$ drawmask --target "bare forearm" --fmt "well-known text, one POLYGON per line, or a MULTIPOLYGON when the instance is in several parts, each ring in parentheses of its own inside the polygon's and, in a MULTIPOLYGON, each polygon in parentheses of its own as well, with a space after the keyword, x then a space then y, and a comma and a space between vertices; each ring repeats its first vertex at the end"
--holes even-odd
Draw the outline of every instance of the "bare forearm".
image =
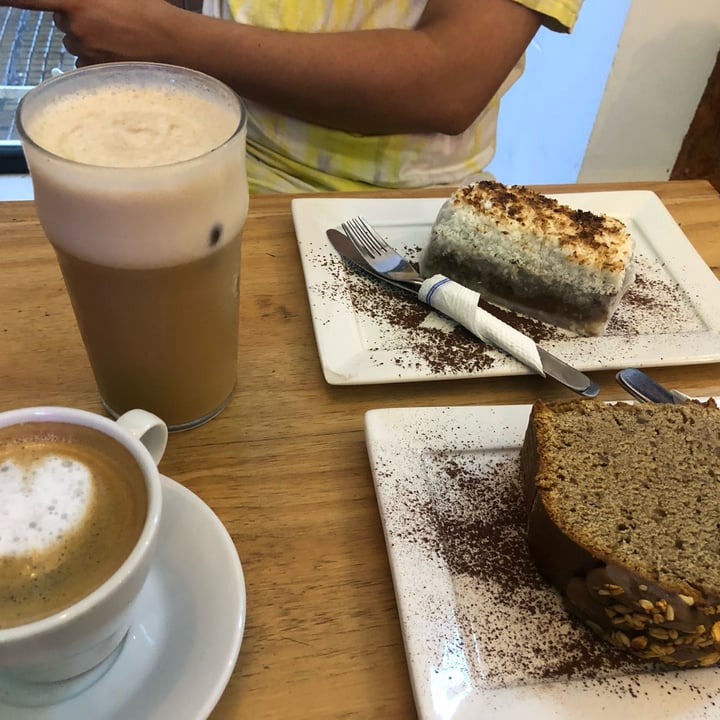
POLYGON ((260 102, 286 114, 319 124, 367 134, 435 130, 441 116, 453 112, 443 97, 444 82, 431 70, 423 73, 420 66, 432 67, 430 59, 438 51, 423 34, 396 30, 371 31, 317 35, 286 33, 280 39, 275 32, 247 26, 221 27, 214 23, 196 36, 196 44, 188 63, 222 79, 245 97, 260 102), (409 67, 407 55, 425 58, 409 67))
POLYGON ((522 53, 537 28, 538 19, 519 5, 518 21, 505 31, 511 36, 484 40, 487 50, 474 48, 472 53, 456 52, 455 28, 434 27, 429 30, 380 30, 340 33, 292 33, 234 24, 202 16, 176 26, 178 53, 171 61, 187 64, 221 78, 243 96, 285 113, 314 123, 366 134, 383 134, 395 132, 442 132, 450 134, 463 131, 487 104, 522 53), (509 43, 516 49, 510 53, 497 51, 498 47, 509 43))
POLYGON ((122 60, 152 60, 194 67, 222 79, 244 97, 266 105, 282 113, 322 125, 365 134, 432 132, 452 134, 462 132, 484 109, 523 52, 539 25, 539 15, 512 0, 429 0, 416 29, 393 29, 346 32, 308 33, 272 30, 215 19, 185 11, 159 0, 2 0, 0 6, 10 4, 30 9, 53 11, 67 48, 84 64, 122 60))

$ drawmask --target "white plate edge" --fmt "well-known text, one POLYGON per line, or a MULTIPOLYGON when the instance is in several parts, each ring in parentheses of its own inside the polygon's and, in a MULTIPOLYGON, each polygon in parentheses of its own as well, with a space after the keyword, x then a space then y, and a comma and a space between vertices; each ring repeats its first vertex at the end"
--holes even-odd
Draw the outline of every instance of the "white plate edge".
MULTIPOLYGON (((447 714, 435 707, 429 679, 424 667, 418 667, 409 650, 422 646, 415 630, 408 621, 407 600, 411 595, 402 596, 403 586, 411 587, 410 578, 402 568, 400 558, 394 556, 387 531, 382 484, 377 477, 379 467, 386 468, 389 455, 385 454, 384 447, 392 444, 394 436, 431 422, 433 428, 437 428, 437 413, 448 413, 454 419, 453 434, 452 449, 460 450, 520 448, 532 404, 508 405, 498 404, 481 406, 436 406, 378 408, 367 411, 364 417, 366 445, 378 501, 392 574, 411 679, 419 716, 424 720, 474 720, 479 709, 486 710, 485 703, 512 692, 512 710, 502 713, 502 718, 523 720, 531 714, 537 720, 553 718, 574 719, 577 712, 578 702, 599 700, 595 690, 582 689, 582 684, 560 682, 483 692, 484 699, 473 696, 472 689, 466 688, 464 694, 470 701, 447 714), (488 446, 482 444, 482 419, 492 418, 501 413, 507 426, 507 413, 512 417, 510 432, 514 433, 515 442, 494 441, 488 446), (555 696, 564 692, 575 693, 579 688, 580 698, 573 696, 565 705, 555 696), (456 416, 465 417, 460 423, 456 416), (396 585, 396 574, 401 581, 396 585)), ((641 714, 632 716, 637 720, 667 718, 687 720, 698 718, 714 718, 720 693, 720 669, 681 670, 675 683, 678 687, 687 681, 687 691, 692 700, 700 702, 704 699, 695 695, 697 685, 710 686, 696 679, 714 680, 715 701, 698 708, 689 706, 686 712, 657 713, 665 707, 647 709, 642 704, 656 688, 650 679, 646 688, 638 685, 636 697, 620 699, 611 691, 600 699, 609 705, 601 707, 596 718, 604 718, 609 711, 630 712, 635 708, 641 714)), ((422 442, 410 442, 407 446, 417 458, 423 450, 443 450, 448 448, 447 430, 437 431, 437 440, 429 445, 425 437, 422 442)), ((462 693, 464 688, 460 685, 452 691, 462 693)), ((637 675, 644 685, 647 676, 637 675)))
MULTIPOLYGON (((607 212, 622 218, 648 214, 659 239, 652 243, 652 249, 659 247, 672 258, 679 257, 684 265, 682 274, 688 282, 682 285, 687 293, 697 298, 694 307, 709 329, 706 333, 689 332, 664 336, 602 337, 603 353, 597 353, 598 338, 575 338, 571 340, 544 343, 546 348, 562 356, 572 355, 572 348, 580 349, 582 362, 566 357, 581 370, 589 372, 624 366, 652 367, 678 363, 699 364, 717 361, 720 355, 720 283, 654 191, 638 189, 549 194, 562 202, 594 212, 607 212), (649 338, 654 338, 658 351, 649 357, 646 347, 649 338), (602 357, 622 357, 622 363, 609 365, 602 357), (696 349, 690 358, 679 349, 689 347, 696 349), (672 243, 678 243, 683 252, 677 254, 672 243), (608 200, 617 206, 607 209, 608 200), (696 273, 703 282, 692 279, 696 273)), ((406 227, 413 224, 407 217, 414 212, 418 225, 425 227, 433 221, 446 197, 396 198, 313 197, 292 199, 291 209, 305 277, 315 336, 325 380, 330 384, 346 385, 434 380, 446 377, 429 373, 419 375, 398 370, 394 376, 392 366, 380 366, 367 362, 366 352, 359 346, 359 335, 347 327, 347 317, 327 317, 327 305, 307 281, 315 269, 310 256, 315 251, 342 264, 325 235, 326 229, 353 215, 362 214, 379 227, 395 225, 406 227), (354 348, 351 356, 346 355, 348 346, 354 348)), ((521 375, 528 374, 527 368, 500 353, 503 360, 487 372, 451 375, 450 379, 521 375)), ((355 326, 356 318, 347 299, 348 312, 355 326)), ((387 351, 387 357, 397 356, 400 351, 387 351)), ((383 352, 371 356, 383 360, 383 352)), ((343 296, 348 297, 347 289, 342 288, 343 296)))
MULTIPOLYGON (((196 510, 202 512, 213 527, 218 539, 222 542, 228 564, 233 570, 232 577, 239 613, 239 622, 233 624, 235 631, 232 636, 232 653, 228 654, 223 670, 217 676, 212 695, 208 696, 202 711, 204 717, 209 716, 221 698, 231 678, 238 659, 244 637, 247 615, 247 592, 242 562, 234 542, 227 528, 216 513, 201 497, 179 482, 161 473, 161 481, 172 491, 185 496, 186 500, 192 503, 196 510)), ((226 577, 223 583, 223 587, 227 587, 230 577, 226 577)))

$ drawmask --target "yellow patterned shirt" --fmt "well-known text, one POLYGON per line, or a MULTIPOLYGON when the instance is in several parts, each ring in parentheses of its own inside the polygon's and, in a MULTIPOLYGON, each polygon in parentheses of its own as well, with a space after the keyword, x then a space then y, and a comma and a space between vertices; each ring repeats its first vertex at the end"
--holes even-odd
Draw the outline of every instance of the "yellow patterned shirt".
MULTIPOLYGON (((248 113, 247 156, 250 192, 296 192, 320 190, 359 190, 377 187, 415 187, 461 183, 464 179, 481 173, 494 154, 499 99, 523 72, 522 60, 512 71, 495 97, 473 124, 462 134, 455 136, 439 134, 404 134, 366 136, 325 128, 277 113, 257 103, 246 101, 248 113)), ((428 0, 246 0, 228 0, 229 13, 238 22, 282 30, 320 32, 383 28, 414 28, 428 0)), ((545 24, 553 30, 571 31, 583 0, 514 0, 543 14, 545 24)), ((217 13, 218 1, 205 0, 205 12, 217 13)))

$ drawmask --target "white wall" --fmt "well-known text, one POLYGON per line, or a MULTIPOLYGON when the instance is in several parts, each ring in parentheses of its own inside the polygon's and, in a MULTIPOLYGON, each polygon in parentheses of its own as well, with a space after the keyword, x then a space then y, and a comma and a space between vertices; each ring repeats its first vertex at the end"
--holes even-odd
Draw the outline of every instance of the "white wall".
POLYGON ((29 175, 10 175, 0 174, 0 201, 11 200, 32 200, 34 196, 31 180, 29 175))
POLYGON ((626 23, 578 177, 581 182, 624 180, 664 180, 668 178, 720 48, 720 0, 632 0, 626 23))
POLYGON ((541 29, 528 51, 526 72, 501 102, 498 149, 489 169, 504 183, 546 183, 648 180, 667 180, 713 66, 720 44, 720 0, 585 0, 574 33, 568 37, 541 29))
POLYGON ((542 27, 527 50, 525 72, 501 101, 496 155, 488 168, 500 181, 507 183, 574 183, 579 172, 631 0, 584 0, 578 20, 571 35, 556 33, 542 27))

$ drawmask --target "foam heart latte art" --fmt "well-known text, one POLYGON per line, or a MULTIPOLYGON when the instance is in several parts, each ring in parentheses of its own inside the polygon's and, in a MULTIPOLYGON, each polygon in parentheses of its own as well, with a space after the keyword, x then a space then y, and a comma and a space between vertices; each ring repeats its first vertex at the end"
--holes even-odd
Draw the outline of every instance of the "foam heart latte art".
POLYGON ((43 553, 49 551, 70 532, 81 525, 93 497, 93 490, 91 472, 85 465, 69 457, 58 455, 51 455, 25 466, 17 463, 12 459, 5 460, 0 466, 0 556, 29 556, 33 553, 43 553))
POLYGON ((66 608, 98 587, 118 569, 133 549, 144 527, 148 504, 147 492, 142 471, 129 451, 114 439, 91 427, 59 422, 32 422, 0 428, 0 630, 38 620, 66 608))

